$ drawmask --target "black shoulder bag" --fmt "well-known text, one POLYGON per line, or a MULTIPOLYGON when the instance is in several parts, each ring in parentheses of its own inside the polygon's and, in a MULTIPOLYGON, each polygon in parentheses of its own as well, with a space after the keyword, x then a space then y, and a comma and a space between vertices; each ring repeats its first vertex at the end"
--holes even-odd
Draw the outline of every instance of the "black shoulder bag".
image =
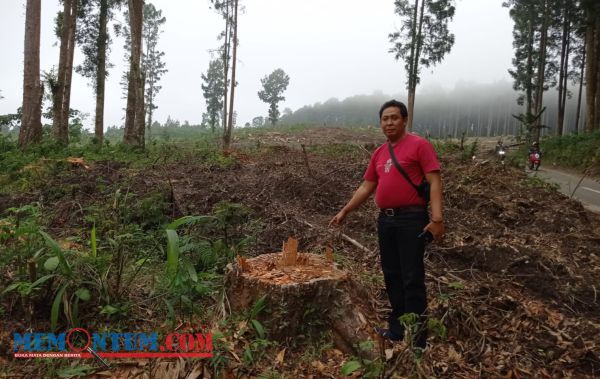
POLYGON ((423 179, 418 186, 413 183, 408 175, 398 162, 393 151, 391 143, 388 143, 388 147, 390 155, 395 166, 402 175, 411 185, 416 191, 419 197, 423 198, 428 204, 430 200, 430 185, 424 176, 423 179))

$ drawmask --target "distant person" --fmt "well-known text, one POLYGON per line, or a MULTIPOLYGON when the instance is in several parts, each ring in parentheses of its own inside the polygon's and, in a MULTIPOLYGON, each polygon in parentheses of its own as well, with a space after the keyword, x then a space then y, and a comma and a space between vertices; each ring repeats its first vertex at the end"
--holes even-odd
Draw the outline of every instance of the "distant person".
POLYGON ((504 150, 504 146, 502 140, 498 140, 497 145, 495 147, 495 153, 497 154, 502 150, 504 150))
POLYGON ((538 142, 533 142, 529 149, 528 155, 535 154, 537 154, 536 153, 540 155, 540 159, 542 153, 538 142))
POLYGON ((425 231, 430 232, 429 237, 438 240, 442 238, 445 231, 442 208, 442 184, 440 172, 440 165, 433 147, 426 139, 405 131, 408 114, 405 104, 392 100, 383 104, 379 112, 381 129, 389 141, 377 149, 373 154, 364 176, 364 180, 349 201, 331 221, 329 225, 338 225, 343 222, 348 213, 356 209, 375 192, 375 202, 381 210, 378 219, 378 234, 381 262, 387 294, 392 308, 388 320, 388 329, 375 327, 377 334, 391 341, 400 341, 404 339, 405 330, 398 318, 404 314, 413 313, 421 316, 421 331, 414 336, 413 345, 424 350, 426 346, 427 333, 425 321, 427 304, 425 283, 424 252, 426 244, 425 231), (431 219, 427 210, 427 201, 417 191, 415 183, 421 183, 425 177, 430 186, 431 219), (391 151, 400 167, 406 172, 407 179, 394 162, 391 151))

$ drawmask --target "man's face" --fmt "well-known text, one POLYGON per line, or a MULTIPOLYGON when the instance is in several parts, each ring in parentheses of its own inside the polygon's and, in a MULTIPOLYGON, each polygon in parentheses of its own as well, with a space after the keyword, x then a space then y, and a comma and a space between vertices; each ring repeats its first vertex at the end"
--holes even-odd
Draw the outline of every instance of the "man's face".
POLYGON ((402 116, 398 107, 389 107, 383 110, 380 122, 382 130, 384 134, 390 141, 394 142, 403 137, 405 133, 406 121, 402 116))

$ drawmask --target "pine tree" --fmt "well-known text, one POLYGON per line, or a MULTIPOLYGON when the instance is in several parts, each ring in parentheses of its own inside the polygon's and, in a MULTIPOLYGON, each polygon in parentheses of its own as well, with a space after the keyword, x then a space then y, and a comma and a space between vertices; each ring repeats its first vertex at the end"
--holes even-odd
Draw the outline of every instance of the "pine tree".
POLYGON ((78 43, 82 50, 84 58, 83 62, 75 68, 76 72, 85 77, 91 79, 91 84, 94 90, 96 96, 94 133, 96 142, 102 146, 104 135, 104 113, 105 91, 105 81, 109 74, 108 69, 112 67, 108 59, 108 54, 110 50, 111 38, 108 27, 109 22, 114 18, 114 10, 120 7, 124 2, 124 0, 89 0, 82 3, 81 11, 79 13, 80 25, 77 29, 76 37, 78 43))
POLYGON ((513 33, 513 46, 515 50, 515 56, 513 60, 514 69, 508 71, 514 80, 513 88, 518 91, 522 91, 517 100, 518 104, 525 106, 525 112, 515 117, 527 128, 529 140, 539 141, 541 127, 547 127, 541 123, 542 115, 545 110, 543 103, 544 92, 554 85, 555 76, 558 69, 556 63, 550 59, 558 47, 556 35, 551 33, 553 27, 557 22, 555 0, 512 0, 504 2, 503 6, 510 8, 510 15, 514 22, 513 33))
POLYGON ((239 8, 239 0, 211 0, 217 13, 221 15, 225 23, 224 29, 218 38, 223 40, 223 44, 218 51, 223 63, 223 84, 223 108, 222 112, 223 126, 223 149, 227 150, 229 147, 233 125, 235 124, 233 110, 235 94, 236 80, 236 66, 238 39, 237 36, 238 27, 237 27, 239 8), (233 61, 231 64, 231 54, 233 51, 233 61), (228 87, 231 82, 231 88, 228 87))
POLYGON ((269 75, 260 80, 264 89, 258 92, 259 99, 269 104, 269 119, 272 125, 276 124, 279 118, 280 113, 278 107, 278 102, 285 100, 285 97, 281 95, 288 88, 290 77, 281 69, 276 69, 269 75))
POLYGON ((60 45, 59 62, 57 78, 54 89, 52 87, 53 97, 53 135, 56 140, 64 145, 68 144, 69 130, 68 122, 69 118, 71 86, 75 45, 76 38, 77 18, 78 7, 80 0, 63 0, 63 10, 57 17, 57 25, 56 30, 57 34, 60 38, 60 45))
POLYGON ((238 22, 239 0, 233 0, 233 19, 231 23, 233 30, 232 46, 233 51, 231 71, 231 82, 229 112, 227 123, 224 128, 223 139, 223 150, 225 151, 229 150, 232 132, 235 122, 236 115, 234 109, 235 89, 237 85, 236 78, 237 49, 238 45, 238 22))
POLYGON ((143 36, 145 43, 145 48, 142 57, 142 68, 146 81, 145 103, 146 123, 148 131, 148 138, 151 138, 151 127, 153 119, 153 111, 159 107, 155 103, 156 96, 162 88, 158 83, 164 74, 168 71, 165 64, 161 58, 166 54, 157 47, 160 35, 164 31, 160 30, 167 20, 162 15, 162 11, 157 9, 151 4, 145 4, 144 9, 143 36))
POLYGON ((216 128, 220 126, 219 117, 223 109, 223 94, 224 80, 223 63, 222 59, 211 60, 206 74, 202 74, 202 79, 205 83, 201 85, 207 108, 206 112, 208 125, 211 127, 211 131, 214 132, 216 128))
POLYGON ((430 67, 442 61, 445 55, 449 53, 454 43, 454 34, 449 32, 448 23, 454 17, 455 9, 454 0, 395 0, 395 11, 402 20, 402 25, 399 31, 390 34, 389 38, 393 46, 389 51, 395 54, 396 60, 403 59, 407 75, 408 103, 408 111, 409 115, 407 127, 412 129, 416 88, 420 81, 420 73, 421 67, 430 67))

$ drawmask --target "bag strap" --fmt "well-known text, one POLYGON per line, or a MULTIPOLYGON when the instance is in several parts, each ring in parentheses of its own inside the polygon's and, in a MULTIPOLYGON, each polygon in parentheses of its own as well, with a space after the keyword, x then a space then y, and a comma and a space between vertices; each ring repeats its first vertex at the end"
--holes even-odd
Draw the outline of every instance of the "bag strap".
POLYGON ((419 192, 418 188, 412 181, 408 175, 398 162, 395 156, 391 143, 388 142, 388 149, 391 157, 394 164, 397 169, 402 175, 418 193, 419 192))

